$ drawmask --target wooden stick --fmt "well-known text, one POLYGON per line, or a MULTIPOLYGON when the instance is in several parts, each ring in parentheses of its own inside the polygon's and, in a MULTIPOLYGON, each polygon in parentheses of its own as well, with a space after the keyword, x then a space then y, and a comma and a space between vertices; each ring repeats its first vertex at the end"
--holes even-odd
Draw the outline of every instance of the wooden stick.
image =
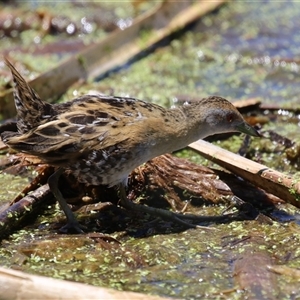
POLYGON ((189 147, 199 152, 204 157, 219 165, 237 175, 247 180, 253 184, 291 204, 295 205, 296 207, 300 207, 300 183, 295 179, 289 176, 267 167, 267 166, 257 163, 221 148, 202 140, 200 140, 189 145, 189 147))
POLYGON ((18 227, 19 227, 23 220, 31 214, 36 212, 37 207, 44 205, 46 201, 53 199, 53 196, 49 189, 48 184, 45 184, 34 191, 30 194, 27 195, 19 201, 10 206, 6 209, 0 212, 0 238, 7 235, 18 227))
POLYGON ((122 292, 111 289, 98 287, 80 283, 63 280, 60 280, 46 277, 27 274, 23 272, 7 269, 0 267, 0 278, 1 294, 0 298, 4 300, 9 299, 13 299, 17 300, 24 299, 42 299, 46 300, 53 299, 70 299, 74 300, 85 299, 99 299, 114 300, 118 299, 131 300, 162 300, 166 298, 141 294, 132 292, 122 292))

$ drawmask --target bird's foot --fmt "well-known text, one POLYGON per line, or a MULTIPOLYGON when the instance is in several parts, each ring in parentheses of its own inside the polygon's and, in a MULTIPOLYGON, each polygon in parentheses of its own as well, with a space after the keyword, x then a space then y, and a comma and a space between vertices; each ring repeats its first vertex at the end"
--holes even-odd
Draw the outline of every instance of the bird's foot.
POLYGON ((121 199, 120 203, 123 207, 135 211, 146 213, 155 217, 158 217, 164 220, 170 221, 178 224, 188 228, 199 228, 203 229, 212 230, 212 228, 205 226, 197 225, 197 223, 223 223, 241 219, 239 212, 230 214, 218 216, 203 216, 199 215, 178 213, 163 209, 138 204, 133 202, 128 199, 126 194, 125 187, 121 184, 119 188, 121 199))
POLYGON ((83 231, 87 229, 87 228, 79 223, 74 217, 74 220, 67 221, 69 222, 58 230, 60 231, 58 232, 63 233, 79 233, 81 234, 85 232, 83 231))

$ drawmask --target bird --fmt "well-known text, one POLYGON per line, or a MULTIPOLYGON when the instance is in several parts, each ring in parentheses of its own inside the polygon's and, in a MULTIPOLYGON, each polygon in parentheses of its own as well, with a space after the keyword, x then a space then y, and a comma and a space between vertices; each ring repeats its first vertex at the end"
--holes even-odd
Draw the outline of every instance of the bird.
POLYGON ((13 131, 5 131, 1 133, 1 139, 8 147, 20 152, 36 156, 45 163, 56 167, 55 173, 49 177, 48 182, 50 190, 59 203, 67 219, 67 224, 61 228, 63 232, 67 231, 83 232, 82 228, 57 186, 60 175, 64 172, 72 173, 78 181, 87 185, 97 185, 118 186, 120 195, 120 202, 123 207, 145 212, 167 218, 174 217, 175 221, 185 224, 186 222, 172 212, 135 203, 129 200, 126 192, 128 177, 132 170, 151 159, 160 155, 178 150, 197 140, 214 134, 232 132, 240 132, 256 137, 261 136, 252 126, 248 124, 231 102, 219 96, 211 96, 191 102, 187 101, 180 107, 165 108, 156 104, 130 97, 122 97, 99 94, 87 94, 64 103, 51 104, 42 100, 10 62, 5 58, 6 64, 11 71, 13 79, 13 90, 14 100, 17 112, 17 129, 13 131))

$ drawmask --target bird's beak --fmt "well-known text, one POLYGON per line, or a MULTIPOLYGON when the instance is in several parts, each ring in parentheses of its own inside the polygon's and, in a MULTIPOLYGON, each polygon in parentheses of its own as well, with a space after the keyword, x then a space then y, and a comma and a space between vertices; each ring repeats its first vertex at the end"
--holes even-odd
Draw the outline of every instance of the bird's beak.
POLYGON ((245 122, 242 123, 236 126, 237 131, 253 136, 257 137, 261 137, 261 134, 258 133, 257 130, 252 127, 252 126, 245 122))

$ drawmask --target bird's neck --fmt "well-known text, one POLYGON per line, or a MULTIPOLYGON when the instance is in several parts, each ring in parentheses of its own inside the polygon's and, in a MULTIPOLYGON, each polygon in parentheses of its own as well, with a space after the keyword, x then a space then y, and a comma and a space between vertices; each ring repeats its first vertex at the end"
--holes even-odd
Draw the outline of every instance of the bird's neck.
POLYGON ((191 105, 181 107, 169 109, 168 114, 169 121, 164 123, 164 128, 158 129, 160 132, 158 139, 158 141, 161 145, 161 149, 165 152, 172 152, 181 149, 185 147, 189 144, 197 140, 205 137, 211 134, 209 129, 205 122, 202 122, 201 111, 199 113, 199 107, 191 105))

